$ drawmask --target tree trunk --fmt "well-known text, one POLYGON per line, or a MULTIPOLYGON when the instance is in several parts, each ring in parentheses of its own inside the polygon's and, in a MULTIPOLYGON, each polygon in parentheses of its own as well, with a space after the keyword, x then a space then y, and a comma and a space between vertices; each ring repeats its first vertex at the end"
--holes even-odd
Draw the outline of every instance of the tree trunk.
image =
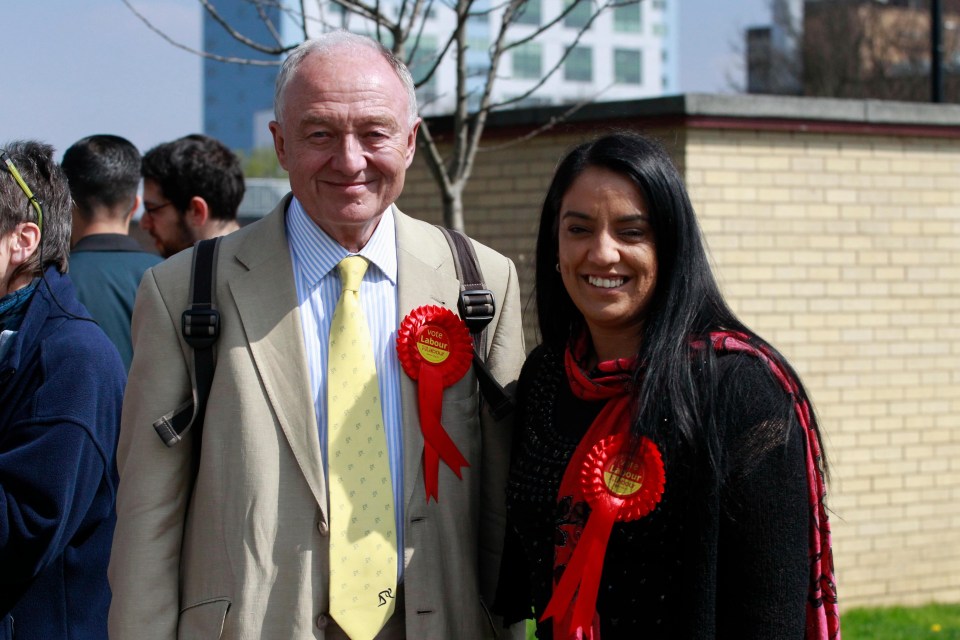
POLYGON ((465 233, 463 211, 462 190, 455 188, 451 194, 444 194, 443 201, 443 220, 446 227, 465 233))

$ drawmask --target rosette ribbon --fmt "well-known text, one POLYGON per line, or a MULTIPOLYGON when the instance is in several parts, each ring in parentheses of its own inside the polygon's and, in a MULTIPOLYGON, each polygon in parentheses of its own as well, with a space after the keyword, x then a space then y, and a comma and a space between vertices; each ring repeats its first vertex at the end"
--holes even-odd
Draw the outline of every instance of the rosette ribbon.
POLYGON ((580 484, 591 511, 580 538, 540 621, 553 617, 558 621, 565 616, 573 603, 569 634, 563 637, 576 637, 577 629, 589 629, 594 618, 604 559, 610 534, 615 523, 636 520, 650 513, 660 501, 665 487, 665 473, 661 454, 655 443, 642 436, 634 456, 630 456, 630 442, 627 434, 615 434, 602 439, 587 454, 580 470, 580 484))
POLYGON ((468 467, 469 463, 457 447, 441 423, 443 389, 460 380, 470 368, 473 355, 472 339, 464 321, 447 308, 434 305, 425 305, 412 310, 403 320, 398 331, 397 346, 399 360, 406 374, 418 384, 418 407, 421 429, 424 440, 424 476, 426 499, 438 501, 439 463, 441 459, 462 480, 462 467, 468 467))

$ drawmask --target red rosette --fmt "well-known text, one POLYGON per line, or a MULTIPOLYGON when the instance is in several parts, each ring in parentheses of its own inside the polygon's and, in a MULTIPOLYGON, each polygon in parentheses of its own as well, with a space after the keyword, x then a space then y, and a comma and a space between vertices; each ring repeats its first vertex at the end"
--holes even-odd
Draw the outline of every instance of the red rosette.
POLYGON ((472 341, 467 327, 463 320, 449 309, 435 305, 425 305, 412 310, 403 320, 398 331, 397 346, 399 359, 406 373, 414 380, 418 380, 424 363, 440 370, 444 387, 450 386, 463 377, 470 367, 472 360, 472 341))
POLYGON ((628 449, 629 438, 624 434, 616 434, 603 439, 588 452, 582 467, 580 480, 586 499, 592 510, 603 509, 615 513, 615 521, 622 522, 636 520, 650 513, 661 500, 665 485, 665 472, 661 454, 656 445, 649 438, 642 437, 634 455, 628 459, 629 453, 628 449))
POLYGON ((447 308, 434 305, 425 305, 412 310, 403 320, 398 331, 397 344, 398 357, 404 370, 418 385, 418 405, 421 428, 424 439, 424 474, 426 497, 438 500, 439 459, 443 460, 458 477, 462 479, 461 468, 470 466, 440 423, 443 389, 460 380, 470 368, 473 357, 473 344, 468 330, 463 320, 447 308))
POLYGON ((575 635, 578 630, 589 629, 595 614, 597 597, 607 545, 614 523, 637 520, 650 513, 661 500, 665 485, 665 471, 660 451, 652 441, 642 437, 634 455, 630 456, 630 440, 627 434, 615 434, 602 439, 587 452, 580 473, 580 484, 591 511, 574 551, 541 619, 552 617, 560 619, 572 604, 573 608, 570 620, 570 633, 575 635))

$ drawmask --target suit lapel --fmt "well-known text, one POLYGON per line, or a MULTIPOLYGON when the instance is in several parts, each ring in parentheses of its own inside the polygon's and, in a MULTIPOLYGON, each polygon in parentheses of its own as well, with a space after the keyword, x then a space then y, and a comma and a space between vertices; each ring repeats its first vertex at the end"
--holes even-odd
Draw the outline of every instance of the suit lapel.
MULTIPOLYGON (((443 272, 442 267, 452 259, 447 244, 434 229, 397 211, 396 224, 398 252, 398 324, 411 311, 423 305, 436 305, 446 307, 456 312, 459 295, 459 283, 456 278, 443 272)), ((425 490, 422 472, 423 441, 418 412, 417 385, 405 373, 401 371, 401 390, 403 419, 405 504, 408 510, 413 500, 425 500, 425 490)), ((446 271, 453 274, 452 268, 446 271)))
POLYGON ((263 222, 264 227, 258 234, 250 234, 236 253, 237 260, 247 268, 247 272, 231 279, 230 285, 258 374, 283 432, 321 510, 326 516, 327 498, 315 413, 309 386, 310 375, 308 370, 291 261, 285 230, 285 210, 290 198, 286 198, 263 222))
MULTIPOLYGON (((248 272, 232 279, 230 285, 257 371, 292 452, 325 516, 327 512, 327 496, 315 413, 309 389, 309 378, 284 219, 289 199, 285 199, 262 223, 264 227, 259 234, 250 234, 235 256, 248 272)), ((414 309, 423 305, 440 305, 455 311, 460 289, 452 267, 442 268, 452 259, 446 242, 428 226, 397 211, 396 220, 398 251, 398 322, 414 309)), ((426 500, 422 471, 423 440, 418 413, 417 386, 405 373, 401 373, 404 455, 404 499, 408 509, 414 499, 426 500)))

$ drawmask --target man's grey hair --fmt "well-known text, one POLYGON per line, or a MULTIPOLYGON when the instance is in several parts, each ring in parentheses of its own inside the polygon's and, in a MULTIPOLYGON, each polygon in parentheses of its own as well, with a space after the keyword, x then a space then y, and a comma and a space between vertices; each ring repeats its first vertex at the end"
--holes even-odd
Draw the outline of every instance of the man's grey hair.
MULTIPOLYGON (((418 109, 413 78, 406 65, 390 50, 377 41, 365 36, 341 30, 335 30, 304 41, 293 50, 284 62, 277 77, 275 88, 274 105, 275 121, 282 123, 284 96, 287 85, 305 58, 311 54, 326 55, 335 49, 366 48, 378 52, 392 67, 407 93, 408 103, 409 124, 411 127, 418 117, 418 109)), ((358 74, 363 71, 358 69, 358 74)))

